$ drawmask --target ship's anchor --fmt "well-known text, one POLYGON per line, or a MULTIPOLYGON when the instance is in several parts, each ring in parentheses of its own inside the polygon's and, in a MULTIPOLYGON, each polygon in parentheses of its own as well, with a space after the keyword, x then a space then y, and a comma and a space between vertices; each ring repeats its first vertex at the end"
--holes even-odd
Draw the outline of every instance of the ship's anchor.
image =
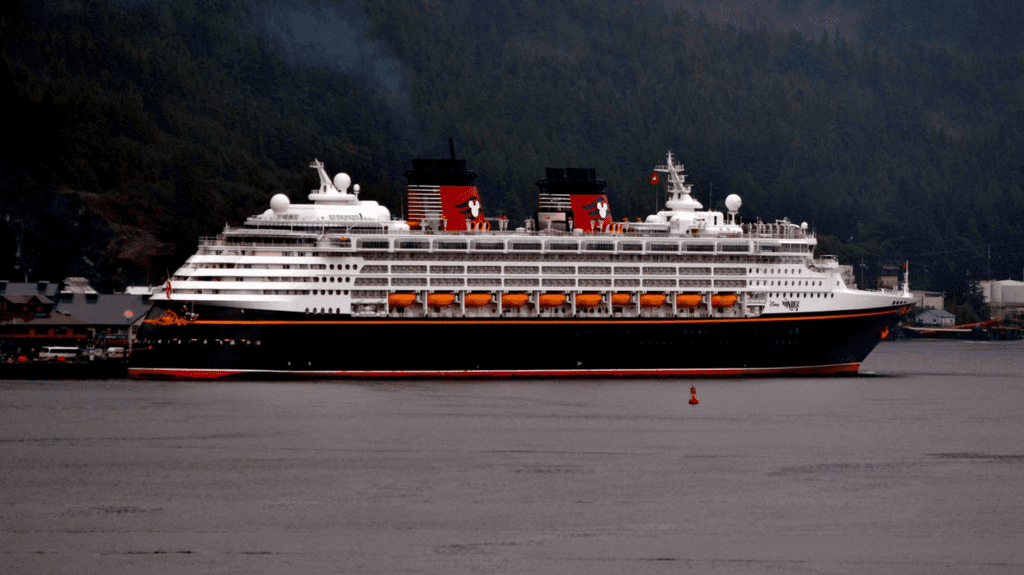
POLYGON ((696 390, 695 386, 691 386, 690 390, 691 396, 692 397, 688 400, 690 405, 694 405, 699 404, 699 400, 696 397, 696 390))

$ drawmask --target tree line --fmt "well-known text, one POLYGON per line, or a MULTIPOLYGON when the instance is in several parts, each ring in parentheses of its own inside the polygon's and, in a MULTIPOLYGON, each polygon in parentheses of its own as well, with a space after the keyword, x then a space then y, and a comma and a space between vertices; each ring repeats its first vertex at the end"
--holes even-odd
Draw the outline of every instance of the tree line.
POLYGON ((182 262, 201 237, 262 210, 271 194, 283 191, 300 201, 316 179, 306 167, 314 156, 353 175, 368 196, 400 212, 405 172, 414 157, 445 157, 449 136, 474 170, 487 210, 519 220, 535 209, 537 181, 548 167, 592 167, 606 181, 615 217, 639 218, 657 209, 657 190, 648 183, 651 168, 670 148, 686 166, 700 202, 721 210, 729 193, 743 196, 745 218, 806 220, 819 235, 822 250, 858 267, 871 285, 882 266, 910 261, 913 288, 946 292, 955 306, 970 301, 973 280, 1020 276, 1024 267, 1024 184, 1019 157, 1024 145, 1024 54, 1019 45, 940 42, 934 34, 881 36, 869 20, 892 17, 883 7, 864 11, 871 31, 860 42, 718 26, 683 9, 626 0, 367 1, 223 0, 138 3, 111 0, 18 3, 2 18, 5 93, 14 94, 12 114, 32 127, 3 143, 0 210, 18 217, 0 222, 0 230, 21 250, 0 254, 0 272, 9 277, 65 273, 153 281, 182 262), (320 33, 346 29, 374 48, 361 64, 331 64, 335 44, 319 45, 295 24, 291 35, 267 32, 309 18, 321 23, 320 33), (79 252, 57 249, 46 230, 48 212, 66 214, 79 252), (393 84, 379 70, 401 77, 393 84))

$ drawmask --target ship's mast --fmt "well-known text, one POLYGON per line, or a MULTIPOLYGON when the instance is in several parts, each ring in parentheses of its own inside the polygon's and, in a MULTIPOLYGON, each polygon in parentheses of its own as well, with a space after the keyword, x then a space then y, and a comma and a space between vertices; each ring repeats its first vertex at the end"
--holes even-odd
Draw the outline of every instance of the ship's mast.
POLYGON ((684 166, 674 164, 672 151, 668 151, 665 165, 655 166, 654 171, 666 174, 668 198, 666 202, 666 208, 672 211, 695 211, 703 208, 702 204, 692 197, 692 184, 685 182, 684 166))

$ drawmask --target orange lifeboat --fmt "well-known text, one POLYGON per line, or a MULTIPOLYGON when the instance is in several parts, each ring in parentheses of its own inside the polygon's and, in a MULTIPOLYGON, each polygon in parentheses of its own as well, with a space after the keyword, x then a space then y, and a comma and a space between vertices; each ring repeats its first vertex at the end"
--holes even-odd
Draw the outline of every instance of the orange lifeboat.
POLYGON ((407 307, 413 304, 416 299, 416 294, 408 293, 393 293, 388 295, 388 304, 392 307, 407 307))
POLYGON ((619 306, 628 305, 632 301, 632 297, 630 293, 612 293, 612 304, 619 306))
POLYGON ((682 308, 694 308, 698 307, 702 300, 702 296, 699 294, 679 294, 676 298, 676 306, 682 308))
POLYGON ((602 294, 595 294, 585 293, 576 295, 576 306, 585 308, 596 307, 602 302, 602 294))
POLYGON ((546 294, 541 294, 539 299, 541 307, 559 307, 565 304, 566 296, 564 293, 544 293, 546 294))
POLYGON ((712 306, 719 309, 731 307, 736 303, 738 297, 734 294, 713 294, 711 300, 712 306))
POLYGON ((501 301, 503 308, 516 308, 521 307, 526 304, 529 298, 528 294, 513 293, 508 294, 503 294, 501 297, 501 301))
POLYGON ((483 307, 489 305, 492 300, 492 295, 489 293, 470 293, 465 295, 464 302, 466 307, 483 307))
POLYGON ((450 306, 455 301, 455 295, 451 293, 432 293, 428 295, 427 303, 429 307, 437 308, 450 306))
POLYGON ((642 294, 640 297, 640 303, 641 307, 654 308, 661 307, 666 302, 666 295, 662 294, 642 294))

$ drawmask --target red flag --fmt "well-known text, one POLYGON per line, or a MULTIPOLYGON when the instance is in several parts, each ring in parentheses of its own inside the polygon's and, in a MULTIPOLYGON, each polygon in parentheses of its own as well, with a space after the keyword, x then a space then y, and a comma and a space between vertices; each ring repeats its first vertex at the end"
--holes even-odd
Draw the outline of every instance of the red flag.
POLYGON ((655 171, 652 175, 650 180, 651 184, 657 184, 660 180, 659 176, 655 171))

